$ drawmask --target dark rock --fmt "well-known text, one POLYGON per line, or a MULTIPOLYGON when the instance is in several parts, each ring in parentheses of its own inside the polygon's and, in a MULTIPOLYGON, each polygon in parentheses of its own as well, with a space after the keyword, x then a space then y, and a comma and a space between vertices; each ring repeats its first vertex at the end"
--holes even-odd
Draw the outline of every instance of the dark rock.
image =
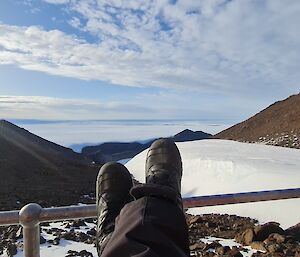
POLYGON ((42 244, 46 243, 46 239, 42 236, 40 236, 40 244, 42 244))
POLYGON ((270 234, 268 238, 265 240, 264 241, 265 244, 270 244, 275 242, 276 243, 280 244, 285 242, 285 237, 286 236, 275 233, 272 233, 274 234, 270 234))
POLYGON ((87 234, 92 236, 96 236, 96 230, 97 229, 93 228, 89 230, 88 229, 87 234))
POLYGON ((297 240, 300 241, 300 223, 296 224, 296 225, 289 228, 285 230, 286 235, 291 236, 297 240))
POLYGON ((209 228, 216 228, 217 225, 213 222, 209 221, 205 223, 205 226, 209 228))
POLYGON ((62 237, 60 238, 63 238, 67 240, 78 241, 75 233, 73 232, 75 231, 68 231, 70 232, 66 232, 60 236, 62 237))
POLYGON ((283 235, 285 234, 285 231, 280 227, 278 223, 274 222, 270 222, 263 225, 259 225, 254 228, 255 237, 254 238, 255 241, 263 241, 268 238, 270 234, 275 233, 283 235))
POLYGON ((68 250, 66 257, 77 256, 79 256, 79 253, 77 252, 78 251, 68 250))
POLYGON ((6 246, 6 252, 9 257, 11 257, 17 254, 17 247, 15 243, 9 242, 6 246))
POLYGON ((76 228, 80 228, 80 226, 86 226, 86 223, 82 220, 74 220, 72 224, 71 225, 71 226, 76 228))
POLYGON ((85 250, 83 250, 79 252, 79 256, 84 257, 93 257, 92 253, 89 252, 85 250))
POLYGON ((227 254, 228 256, 233 257, 243 257, 243 256, 240 252, 236 247, 233 247, 227 254))
POLYGON ((231 250, 229 246, 221 246, 216 248, 216 252, 217 254, 223 256, 221 255, 227 254, 231 250))
POLYGON ((189 219, 189 224, 200 223, 204 222, 203 221, 203 218, 200 216, 192 216, 190 220, 189 219))
POLYGON ((223 247, 222 246, 219 242, 215 241, 214 241, 211 243, 206 245, 204 249, 204 250, 215 249, 219 247, 223 247))
POLYGON ((81 232, 77 235, 77 239, 78 238, 80 242, 84 242, 90 237, 88 235, 82 232, 81 232))

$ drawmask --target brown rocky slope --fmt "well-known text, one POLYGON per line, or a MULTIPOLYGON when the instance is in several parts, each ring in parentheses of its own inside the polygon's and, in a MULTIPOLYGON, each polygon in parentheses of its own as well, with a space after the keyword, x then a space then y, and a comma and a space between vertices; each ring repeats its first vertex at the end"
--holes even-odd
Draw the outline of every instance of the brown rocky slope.
POLYGON ((90 161, 68 148, 63 147, 48 141, 33 134, 11 123, 4 120, 0 120, 0 193, 1 197, 0 202, 0 209, 4 209, 19 208, 26 203, 31 202, 37 202, 43 205, 60 205, 76 203, 80 195, 95 191, 94 186, 97 174, 98 168, 90 165, 90 161))
POLYGON ((293 95, 282 101, 276 102, 252 117, 217 134, 215 138, 235 140, 245 142, 260 142, 268 144, 300 149, 300 94, 293 95))

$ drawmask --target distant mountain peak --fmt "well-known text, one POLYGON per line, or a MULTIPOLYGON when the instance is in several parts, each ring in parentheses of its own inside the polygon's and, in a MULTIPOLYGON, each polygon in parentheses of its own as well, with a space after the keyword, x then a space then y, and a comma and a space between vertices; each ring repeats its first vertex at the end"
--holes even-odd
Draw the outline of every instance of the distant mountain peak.
POLYGON ((189 141, 199 140, 203 139, 207 139, 211 137, 213 135, 204 132, 202 131, 193 131, 189 129, 185 129, 177 134, 173 137, 174 141, 178 142, 189 141))

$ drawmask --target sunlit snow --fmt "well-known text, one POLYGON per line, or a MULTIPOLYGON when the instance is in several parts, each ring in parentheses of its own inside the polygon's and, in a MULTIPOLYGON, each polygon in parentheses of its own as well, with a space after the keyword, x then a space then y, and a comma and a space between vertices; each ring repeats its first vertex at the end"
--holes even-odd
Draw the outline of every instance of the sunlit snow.
MULTIPOLYGON (((256 144, 241 143, 227 140, 202 140, 200 141, 177 143, 182 156, 184 172, 182 182, 182 193, 184 197, 206 195, 229 193, 257 191, 276 189, 295 188, 300 188, 300 150, 256 144)), ((242 216, 249 216, 253 218, 257 218, 260 222, 277 221, 285 228, 300 222, 300 199, 294 199, 290 200, 285 200, 231 205, 214 207, 209 207, 190 209, 189 212, 194 214, 209 213, 221 213, 236 214, 242 216)), ((135 178, 142 182, 144 181, 144 173, 146 150, 131 160, 126 165, 133 174, 135 178)))

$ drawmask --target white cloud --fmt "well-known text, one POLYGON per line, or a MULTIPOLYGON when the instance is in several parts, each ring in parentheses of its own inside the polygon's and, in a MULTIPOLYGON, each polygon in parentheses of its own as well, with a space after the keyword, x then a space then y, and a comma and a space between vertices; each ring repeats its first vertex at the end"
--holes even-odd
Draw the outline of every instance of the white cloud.
POLYGON ((209 0, 199 1, 178 0, 175 5, 166 1, 94 1, 90 0, 82 1, 46 0, 50 3, 68 3, 67 8, 80 16, 70 18, 70 24, 94 36, 97 43, 91 43, 57 30, 48 31, 36 26, 22 27, 0 24, 0 64, 15 64, 25 69, 36 70, 58 75, 88 80, 102 80, 121 85, 146 87, 150 86, 196 90, 203 92, 232 92, 246 95, 269 91, 292 91, 299 90, 300 72, 300 36, 298 25, 300 21, 300 2, 291 0, 283 1, 279 0, 259 1, 248 0, 242 1, 209 0))
POLYGON ((121 119, 124 115, 127 117, 142 117, 148 112, 155 112, 150 108, 146 107, 137 103, 115 102, 104 102, 88 99, 68 99, 39 96, 10 96, 0 95, 0 118, 12 118, 45 119, 88 119, 121 119))
POLYGON ((51 4, 66 4, 70 2, 70 0, 43 0, 43 1, 48 3, 51 4))

